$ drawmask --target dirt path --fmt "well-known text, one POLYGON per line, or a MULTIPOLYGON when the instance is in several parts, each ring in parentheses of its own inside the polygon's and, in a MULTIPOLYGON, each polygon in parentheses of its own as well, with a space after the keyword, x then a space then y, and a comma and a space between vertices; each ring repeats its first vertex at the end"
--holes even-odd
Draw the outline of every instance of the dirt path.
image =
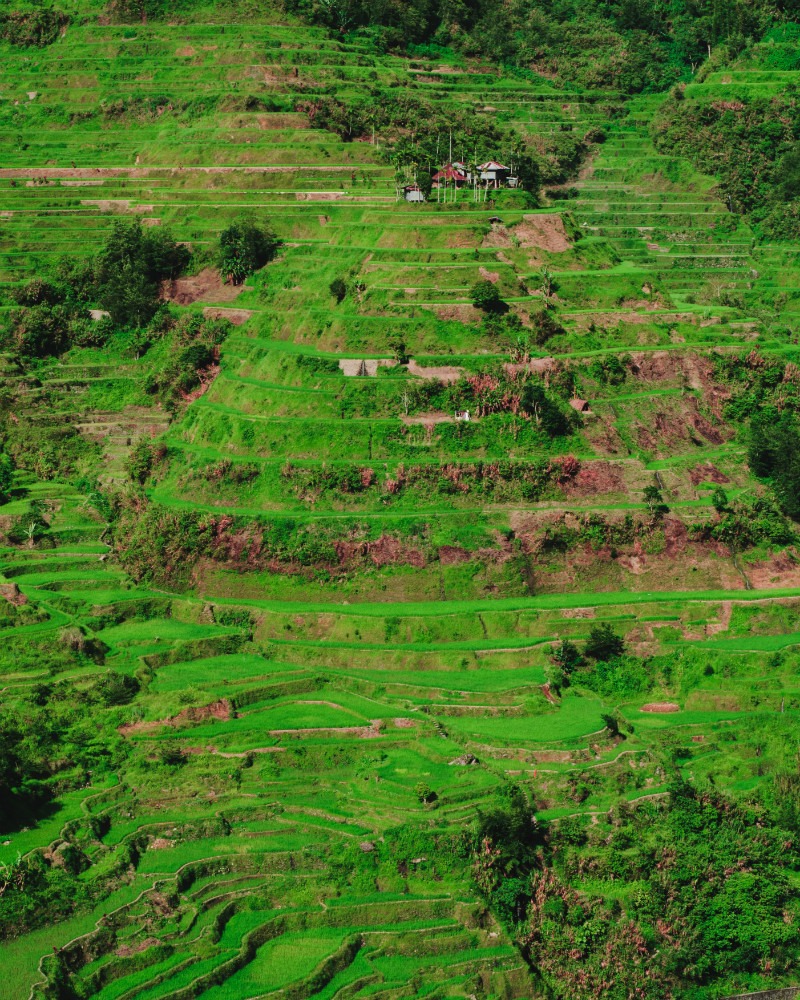
MULTIPOLYGON (((0 168, 0 178, 17 179, 75 179, 111 177, 146 178, 153 174, 198 173, 206 174, 245 173, 287 173, 305 171, 320 173, 352 173, 352 165, 330 165, 296 164, 294 165, 262 166, 245 165, 227 166, 181 166, 114 167, 98 168, 85 167, 75 168, 53 167, 19 168, 0 168)), ((385 170, 381 166, 364 165, 375 170, 385 170)))

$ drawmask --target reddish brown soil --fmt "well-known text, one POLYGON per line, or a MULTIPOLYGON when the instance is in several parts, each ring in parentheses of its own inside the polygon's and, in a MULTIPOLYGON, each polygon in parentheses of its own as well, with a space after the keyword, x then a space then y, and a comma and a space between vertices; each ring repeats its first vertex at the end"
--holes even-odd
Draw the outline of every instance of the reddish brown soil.
POLYGON ((789 549, 774 556, 768 561, 746 565, 745 571, 754 589, 769 589, 779 587, 795 587, 800 585, 800 561, 794 551, 789 549))
POLYGON ((687 395, 682 397, 677 403, 657 409, 647 424, 639 424, 637 436, 640 447, 657 455, 669 454, 680 443, 696 441, 699 437, 712 444, 721 444, 730 434, 729 428, 715 426, 699 411, 699 403, 696 397, 687 395))
POLYGON ((173 716, 162 720, 144 721, 119 726, 118 731, 121 735, 126 736, 136 733, 149 732, 167 726, 177 727, 186 722, 196 723, 213 719, 224 721, 229 720, 232 716, 230 702, 225 698, 201 707, 190 707, 173 716))
POLYGON ((665 547, 665 552, 668 557, 673 558, 684 552, 688 544, 688 530, 685 524, 677 518, 664 518, 665 547))
POLYGON ((426 367, 418 365, 416 361, 412 358, 409 362, 407 367, 410 374, 423 378, 430 379, 437 379, 444 382, 456 382, 464 369, 453 366, 446 366, 426 367))
POLYGON ((454 546, 444 545, 439 548, 438 553, 440 565, 454 565, 470 561, 471 554, 466 550, 458 546, 454 546))
POLYGON ((437 424, 450 423, 455 422, 455 417, 447 414, 435 412, 429 412, 412 416, 401 415, 400 420, 408 426, 417 425, 421 425, 432 428, 437 424))
POLYGON ((635 352, 631 355, 630 371, 637 379, 648 382, 670 382, 675 385, 683 385, 701 393, 704 401, 716 418, 721 420, 724 404, 729 396, 729 390, 713 381, 713 364, 709 359, 692 353, 682 354, 665 351, 635 352))
POLYGON ((149 937, 133 945, 121 945, 115 950, 114 954, 120 957, 129 957, 161 943, 159 940, 153 937, 149 937))
POLYGON ((252 310, 218 307, 206 307, 203 311, 204 316, 214 319, 225 319, 235 326, 239 326, 245 323, 253 314, 252 310))
POLYGON ((465 323, 479 323, 482 318, 480 311, 471 305, 465 304, 454 304, 456 305, 438 306, 434 310, 438 318, 447 321, 452 320, 465 323))
POLYGON ((645 704, 639 710, 643 712, 662 714, 672 713, 680 711, 680 707, 678 704, 669 702, 657 702, 645 704))
POLYGON ((696 486, 704 482, 710 482, 718 484, 726 484, 730 482, 730 478, 716 468, 710 463, 705 463, 697 466, 689 472, 689 477, 692 485, 696 486))
POLYGON ((173 281, 163 282, 161 290, 161 298, 183 306, 199 301, 219 302, 232 301, 244 290, 244 286, 225 283, 216 268, 206 268, 196 275, 177 279, 173 281))
MULTIPOLYGON (((482 239, 481 247, 486 248, 505 249, 513 246, 513 242, 506 226, 499 224, 493 224, 490 232, 482 239)), ((470 242, 469 246, 474 245, 470 242)))
POLYGON ((404 544, 397 539, 387 535, 383 535, 374 541, 360 541, 356 542, 338 541, 334 544, 340 566, 346 566, 355 562, 360 563, 366 558, 376 566, 395 565, 405 564, 420 567, 424 566, 426 562, 424 554, 420 551, 404 544))
POLYGON ((523 222, 514 227, 514 234, 522 247, 543 249, 549 252, 563 252, 569 250, 572 245, 566 233, 561 216, 557 214, 549 215, 527 215, 523 217, 523 222))
POLYGON ((28 603, 28 599, 19 589, 16 583, 0 583, 0 597, 4 598, 10 603, 16 606, 20 606, 28 603))
POLYGON ((448 237, 446 243, 447 248, 460 249, 468 249, 476 246, 477 242, 475 233, 469 230, 463 230, 452 233, 448 237))
POLYGON ((566 481, 563 485, 563 489, 568 497, 586 496, 620 492, 625 489, 621 467, 605 461, 595 462, 583 463, 577 474, 566 481))

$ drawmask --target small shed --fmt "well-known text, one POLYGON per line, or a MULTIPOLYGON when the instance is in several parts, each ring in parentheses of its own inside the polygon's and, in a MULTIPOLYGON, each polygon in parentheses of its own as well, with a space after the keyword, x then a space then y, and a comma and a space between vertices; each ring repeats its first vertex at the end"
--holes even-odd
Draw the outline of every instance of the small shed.
POLYGON ((432 177, 432 185, 437 188, 451 184, 457 187, 467 183, 467 176, 466 172, 458 168, 453 164, 447 164, 432 177))
POLYGON ((411 202, 416 203, 425 201, 425 195, 421 188, 416 184, 406 185, 403 190, 404 192, 404 200, 407 202, 411 202))
POLYGON ((575 410, 580 413, 590 413, 590 405, 588 401, 577 397, 575 397, 569 400, 569 405, 575 410))
POLYGON ((509 168, 496 161, 488 161, 478 166, 480 179, 496 187, 505 182, 510 172, 509 168))
POLYGON ((470 413, 469 409, 464 411, 455 411, 455 418, 456 422, 470 422, 470 413))

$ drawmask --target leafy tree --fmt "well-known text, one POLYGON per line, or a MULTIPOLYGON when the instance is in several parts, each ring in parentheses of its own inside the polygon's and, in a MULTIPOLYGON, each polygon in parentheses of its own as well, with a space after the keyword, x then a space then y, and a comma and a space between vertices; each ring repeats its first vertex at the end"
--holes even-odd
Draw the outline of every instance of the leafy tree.
POLYGON ((555 661, 568 676, 571 673, 581 664, 583 659, 577 646, 569 640, 563 640, 552 656, 555 661))
POLYGON ((140 439, 131 451, 125 463, 125 469, 132 481, 143 484, 150 474, 153 464, 153 451, 151 442, 146 439, 140 439))
POLYGON ((95 260, 94 280, 98 302, 109 312, 114 323, 126 327, 142 327, 151 320, 159 308, 159 288, 162 281, 176 278, 186 267, 190 258, 189 249, 173 240, 168 230, 159 228, 144 228, 139 220, 129 223, 119 221, 115 223, 105 244, 95 260))
POLYGON ((267 227, 259 227, 250 219, 243 219, 227 227, 220 235, 217 258, 220 271, 234 284, 240 284, 251 274, 265 265, 274 258, 279 244, 275 233, 267 227))
POLYGON ((409 360, 409 356, 407 351, 405 339, 398 335, 392 335, 388 341, 388 345, 395 359, 401 364, 407 364, 409 360))
POLYGON ((341 277, 336 277, 330 284, 329 289, 331 294, 335 299, 337 303, 341 303, 345 298, 347 294, 347 286, 345 282, 341 277))
POLYGON ((41 303, 30 308, 15 310, 11 317, 11 343, 21 356, 29 358, 42 358, 61 354, 69 347, 71 315, 65 306, 41 303))
POLYGON ((415 789, 415 793, 420 802, 424 804, 430 804, 437 800, 438 796, 436 792, 432 790, 427 783, 421 781, 416 784, 415 789))
POLYGON ((771 480, 774 491, 782 510, 794 520, 800 520, 800 431, 796 417, 789 411, 778 412, 770 407, 755 416, 751 422, 748 462, 755 475, 771 480))
POLYGON ((542 346, 553 337, 565 333, 565 329, 555 318, 551 310, 546 308, 531 314, 531 320, 533 327, 533 340, 537 346, 542 346))
POLYGON ((599 661, 607 661, 619 656, 624 652, 625 646, 624 641, 614 630, 609 623, 601 623, 592 627, 584 649, 584 655, 591 659, 599 661))
POLYGON ((95 689, 102 702, 107 706, 125 705, 131 702, 140 689, 139 682, 135 677, 115 671, 109 671, 97 682, 95 689))
POLYGON ((64 296, 58 288, 44 279, 37 278, 11 291, 12 297, 16 303, 22 306, 29 307, 43 304, 52 306, 64 302, 64 296))
POLYGON ((45 8, 31 11, 10 11, 6 13, 0 13, 0 38, 17 47, 44 47, 56 41, 60 33, 69 23, 69 16, 53 8, 45 8))
POLYGON ((503 304, 503 302, 497 287, 494 283, 488 280, 482 280, 477 282, 472 286, 471 293, 472 304, 477 308, 487 312, 498 312, 503 304))
POLYGON ((13 478, 14 464, 12 459, 6 452, 0 452, 0 504, 6 502, 12 485, 13 478))
POLYGON ((714 490, 712 496, 712 505, 717 513, 720 517, 729 511, 729 501, 727 492, 720 486, 717 486, 714 490))
POLYGON ((169 767, 180 767, 186 764, 187 758, 179 744, 171 741, 167 741, 161 747, 159 753, 159 758, 161 763, 169 767))
POLYGON ((648 485, 643 492, 644 499, 651 517, 654 520, 660 520, 665 514, 669 512, 669 507, 664 503, 662 494, 660 488, 654 485, 648 485))

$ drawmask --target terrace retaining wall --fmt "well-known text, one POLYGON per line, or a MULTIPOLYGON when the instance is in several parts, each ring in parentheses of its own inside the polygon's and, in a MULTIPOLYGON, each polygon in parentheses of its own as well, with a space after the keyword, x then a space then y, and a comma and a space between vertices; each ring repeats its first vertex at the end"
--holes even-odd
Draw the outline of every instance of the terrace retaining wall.
POLYGON ((796 1000, 800 995, 800 985, 795 987, 781 988, 776 989, 729 996, 724 1000, 796 1000))

